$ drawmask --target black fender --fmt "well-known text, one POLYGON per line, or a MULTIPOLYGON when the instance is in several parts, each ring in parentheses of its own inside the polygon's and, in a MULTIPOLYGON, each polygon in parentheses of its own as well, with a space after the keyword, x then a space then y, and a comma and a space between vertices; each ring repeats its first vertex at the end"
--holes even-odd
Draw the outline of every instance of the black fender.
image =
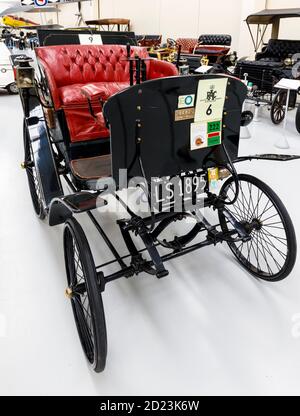
POLYGON ((53 153, 51 142, 46 124, 42 107, 32 89, 30 95, 30 96, 24 98, 23 102, 26 108, 24 121, 30 140, 33 153, 34 162, 37 173, 39 179, 42 197, 45 209, 48 210, 50 204, 53 199, 64 195, 61 183, 53 153))
POLYGON ((80 192, 72 194, 59 198, 52 199, 49 209, 49 225, 54 226, 59 224, 63 224, 66 220, 76 214, 94 210, 107 204, 105 200, 99 196, 99 193, 84 192, 80 192))

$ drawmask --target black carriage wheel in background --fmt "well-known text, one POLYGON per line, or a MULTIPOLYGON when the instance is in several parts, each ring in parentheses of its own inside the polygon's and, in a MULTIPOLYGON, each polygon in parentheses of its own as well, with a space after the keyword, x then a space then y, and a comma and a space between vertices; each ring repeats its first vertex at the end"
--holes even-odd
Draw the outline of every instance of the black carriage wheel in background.
POLYGON ((74 316, 82 347, 89 362, 94 371, 99 372, 103 371, 105 367, 107 352, 107 337, 104 310, 95 266, 92 254, 86 237, 82 228, 74 218, 70 218, 65 224, 64 235, 64 245, 65 261, 68 285, 66 292, 71 301, 74 316))
MULTIPOLYGON (((295 264, 297 251, 297 246, 294 228, 288 212, 281 201, 272 189, 264 183, 258 179, 249 175, 239 175, 240 193, 237 201, 233 205, 229 205, 228 209, 238 222, 242 222, 252 239, 247 242, 228 242, 229 247, 239 262, 253 275, 260 279, 273 282, 282 280, 290 274, 295 264)), ((222 188, 220 194, 224 198, 232 200, 235 194, 235 186, 233 178, 229 178, 222 188)), ((227 232, 233 229, 232 225, 228 221, 225 217, 223 212, 219 209, 219 214, 220 224, 223 232, 227 232)))
POLYGON ((300 134, 300 107, 298 107, 296 115, 296 128, 299 134, 300 134))
POLYGON ((16 82, 12 82, 14 83, 9 84, 6 88, 9 94, 17 94, 19 93, 18 88, 16 82))
POLYGON ((46 217, 46 213, 43 206, 41 186, 34 162, 33 153, 28 130, 24 119, 23 128, 24 154, 24 167, 26 170, 31 197, 34 209, 37 216, 42 220, 46 217))
POLYGON ((279 90, 276 95, 272 104, 271 109, 271 118, 272 122, 276 125, 280 124, 284 119, 285 115, 285 109, 287 97, 287 91, 283 90, 279 90))

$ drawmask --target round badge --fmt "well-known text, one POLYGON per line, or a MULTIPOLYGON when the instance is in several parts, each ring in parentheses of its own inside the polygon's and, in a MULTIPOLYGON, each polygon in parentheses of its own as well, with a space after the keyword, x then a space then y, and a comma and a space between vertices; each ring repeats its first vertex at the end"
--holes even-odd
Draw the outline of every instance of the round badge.
POLYGON ((34 0, 34 2, 35 6, 40 7, 46 6, 48 4, 48 0, 34 0))
POLYGON ((201 137, 197 137, 199 138, 196 138, 195 142, 196 146, 200 146, 204 144, 204 142, 201 137))
POLYGON ((185 103, 188 107, 189 106, 191 105, 193 101, 193 97, 191 96, 187 96, 185 99, 185 103))

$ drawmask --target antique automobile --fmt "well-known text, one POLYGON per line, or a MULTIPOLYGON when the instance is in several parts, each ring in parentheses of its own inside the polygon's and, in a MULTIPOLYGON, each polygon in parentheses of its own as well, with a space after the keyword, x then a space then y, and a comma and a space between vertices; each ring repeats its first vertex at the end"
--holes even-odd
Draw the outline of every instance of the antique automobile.
POLYGON ((178 53, 178 49, 176 43, 173 39, 169 38, 168 37, 165 44, 154 45, 149 49, 149 53, 150 57, 156 58, 160 60, 166 61, 171 63, 176 62, 176 57, 178 53))
POLYGON ((35 48, 39 68, 36 73, 28 60, 20 60, 17 70, 20 95, 24 111, 24 161, 22 165, 27 174, 29 189, 35 213, 52 226, 64 223, 63 242, 67 280, 66 296, 70 301, 83 350, 92 369, 99 373, 105 367, 107 352, 107 336, 102 297, 108 284, 122 277, 129 279, 142 273, 161 279, 169 275, 167 263, 204 247, 226 242, 240 265, 255 277, 271 282, 282 280, 292 272, 296 258, 296 239, 292 222, 283 204, 273 190, 256 177, 236 173, 235 163, 253 159, 282 161, 295 160, 298 156, 256 155, 238 158, 240 126, 249 123, 249 113, 242 113, 242 106, 247 94, 246 86, 237 78, 220 75, 200 75, 178 76, 175 65, 149 58, 144 48, 103 45, 66 45, 35 48), (85 213, 97 230, 112 257, 110 261, 96 265, 86 236, 75 215, 85 213), (106 220, 115 221, 126 248, 126 253, 119 252, 110 236, 106 234, 101 223, 106 215, 106 220), (186 222, 189 229, 172 235, 172 224, 186 222), (125 191, 137 193, 137 205, 128 203, 125 191), (213 223, 203 214, 208 211, 217 218, 213 223), (113 206, 115 200, 123 209, 122 214, 113 206), (219 179, 227 179, 218 191, 219 179), (92 210, 98 210, 97 218, 92 210))
MULTIPOLYGON (((249 98, 255 101, 258 107, 261 104, 267 104, 271 111, 271 119, 274 124, 279 124, 284 120, 287 97, 287 91, 282 89, 276 89, 275 86, 282 78, 293 79, 300 79, 300 75, 295 66, 300 58, 300 40, 294 40, 278 39, 280 27, 280 23, 282 19, 300 17, 300 9, 281 9, 277 10, 266 10, 250 15, 246 20, 251 36, 256 54, 254 61, 246 60, 242 60, 237 63, 234 74, 247 83, 249 88, 249 98), (271 38, 266 45, 264 42, 264 37, 269 26, 271 26, 271 38), (254 24, 257 28, 256 36, 252 28, 254 24)), ((297 101, 297 91, 291 91, 288 109, 294 109, 297 101)), ((300 131, 300 125, 296 128, 300 131)))
POLYGON ((0 88, 2 88, 6 89, 9 94, 16 94, 18 93, 18 89, 15 80, 13 68, 10 61, 10 55, 9 51, 4 42, 0 41, 0 88))
POLYGON ((160 47, 162 40, 162 35, 136 35, 136 38, 138 46, 150 48, 156 48, 160 47))
POLYGON ((85 21, 86 24, 90 26, 94 26, 98 27, 99 31, 122 31, 130 31, 130 19, 118 18, 108 18, 106 19, 99 19, 89 20, 85 21))
POLYGON ((208 66, 208 65, 212 66, 216 64, 222 65, 225 68, 235 65, 237 58, 236 52, 230 52, 230 50, 232 39, 230 35, 204 34, 197 39, 191 38, 179 38, 175 41, 181 55, 181 59, 186 59, 192 73, 202 65, 208 66))

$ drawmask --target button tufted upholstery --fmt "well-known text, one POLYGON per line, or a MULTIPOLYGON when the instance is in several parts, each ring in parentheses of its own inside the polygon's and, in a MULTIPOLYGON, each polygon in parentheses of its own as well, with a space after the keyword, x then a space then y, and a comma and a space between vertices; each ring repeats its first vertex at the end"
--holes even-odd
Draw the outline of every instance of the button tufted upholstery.
POLYGON ((216 45, 231 46, 232 38, 230 35, 218 35, 204 34, 206 35, 201 35, 198 40, 199 42, 200 43, 204 45, 216 45))
POLYGON ((181 46, 181 52, 184 53, 193 53, 194 49, 198 44, 198 39, 194 38, 180 38, 176 39, 176 44, 179 46, 181 46))
POLYGON ((264 59, 265 60, 282 61, 290 55, 293 55, 300 52, 300 41, 296 40, 270 39, 265 49, 260 53, 256 54, 256 60, 260 60, 264 59))
MULTIPOLYGON (((105 126, 103 118, 100 117, 101 123, 96 122, 90 114, 87 104, 87 100, 82 93, 81 88, 90 84, 95 85, 100 92, 100 98, 105 101, 112 95, 129 86, 129 63, 127 59, 126 47, 118 45, 66 45, 62 46, 55 46, 41 47, 35 49, 38 60, 45 72, 55 109, 64 109, 70 134, 70 139, 74 142, 108 137, 109 133, 105 126)), ((176 67, 166 62, 151 60, 146 61, 147 79, 159 78, 178 74, 176 67)), ((146 48, 131 47, 131 56, 137 55, 142 58, 147 58, 148 54, 146 48)), ((95 104, 95 112, 102 112, 98 100, 95 104)))

